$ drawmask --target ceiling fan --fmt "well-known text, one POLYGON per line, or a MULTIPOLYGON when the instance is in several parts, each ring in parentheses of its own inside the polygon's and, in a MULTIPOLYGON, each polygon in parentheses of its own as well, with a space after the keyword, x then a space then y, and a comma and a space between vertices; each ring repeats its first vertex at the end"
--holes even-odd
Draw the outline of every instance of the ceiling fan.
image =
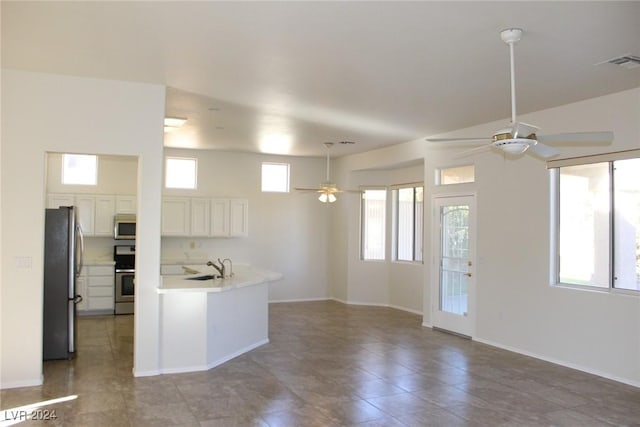
POLYGON ((342 190, 337 188, 336 184, 330 181, 330 150, 334 143, 332 142, 326 142, 322 144, 327 148, 326 161, 326 181, 321 184, 319 188, 295 188, 295 190, 305 192, 316 192, 320 193, 318 199, 324 203, 334 203, 337 199, 336 194, 346 192, 359 192, 361 191, 347 190, 342 190))
POLYGON ((462 155, 494 148, 500 149, 508 154, 519 155, 526 151, 534 153, 543 158, 550 158, 560 153, 557 149, 546 144, 561 144, 566 143, 589 144, 609 143, 613 141, 614 133, 609 131, 599 132, 586 132, 566 133, 550 135, 537 135, 538 127, 525 123, 516 120, 515 73, 514 46, 521 38, 523 30, 518 28, 511 28, 500 31, 501 39, 509 45, 510 55, 511 101, 511 121, 510 126, 499 130, 490 138, 427 138, 428 142, 471 143, 486 143, 480 147, 465 151, 462 155))

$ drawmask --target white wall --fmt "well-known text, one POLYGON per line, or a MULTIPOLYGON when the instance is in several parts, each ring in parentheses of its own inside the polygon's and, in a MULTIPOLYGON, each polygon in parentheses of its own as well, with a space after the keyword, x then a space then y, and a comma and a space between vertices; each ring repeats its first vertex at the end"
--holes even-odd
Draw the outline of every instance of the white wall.
MULTIPOLYGON (((549 177, 544 162, 529 156, 516 161, 506 160, 499 154, 487 153, 476 157, 478 204, 478 269, 476 277, 478 289, 476 339, 495 344, 623 381, 640 385, 640 295, 633 296, 549 287, 549 177)), ((600 153, 640 147, 640 90, 633 90, 523 116, 520 120, 542 126, 540 134, 571 131, 614 130, 615 140, 611 147, 563 148, 560 158, 589 153, 600 153)), ((498 129, 495 123, 477 130, 498 129)), ((434 155, 429 164, 434 165, 437 161, 434 155)))
MULTIPOLYGON (((422 313, 422 302, 424 266, 419 263, 395 262, 391 260, 392 232, 392 220, 391 203, 387 203, 386 238, 386 261, 364 261, 360 259, 360 197, 356 194, 342 194, 336 204, 337 210, 332 219, 333 232, 332 246, 335 254, 340 254, 340 259, 334 256, 331 264, 341 267, 333 272, 331 295, 338 300, 353 304, 368 304, 390 306, 417 313, 422 313)), ((388 187, 393 185, 423 181, 424 169, 422 164, 424 147, 414 142, 338 159, 337 167, 340 186, 351 189, 357 189, 362 186, 379 186, 388 187)), ((391 201, 391 192, 387 193, 388 200, 391 201)))
POLYGON ((329 250, 328 243, 329 216, 332 206, 328 207, 318 201, 316 193, 304 193, 295 191, 294 187, 316 187, 324 180, 325 160, 320 158, 287 157, 246 153, 203 150, 188 150, 166 149, 165 155, 184 157, 198 157, 198 190, 189 190, 164 189, 164 195, 204 197, 235 197, 249 199, 249 236, 241 238, 195 238, 163 237, 162 242, 162 259, 183 259, 187 257, 198 260, 229 258, 235 263, 247 263, 282 273, 284 278, 270 285, 270 301, 315 299, 328 297, 328 284, 327 267, 329 250), (290 193, 262 193, 261 188, 261 162, 278 162, 290 164, 290 193), (191 250, 192 242, 196 247, 191 250))
MULTIPOLYGON (((424 157, 425 201, 440 192, 473 191, 477 192, 477 312, 474 339, 640 386, 640 295, 623 295, 616 293, 583 291, 549 286, 549 176, 544 162, 529 155, 513 160, 493 151, 465 158, 455 158, 456 149, 430 147, 426 141, 410 143, 341 159, 342 174, 349 170, 385 167, 386 162, 392 165, 424 157), (443 188, 434 187, 434 168, 475 163, 477 183, 443 188), (422 155, 415 145, 420 143, 425 151, 422 155)), ((522 116, 520 120, 541 126, 540 134, 579 131, 614 130, 616 138, 612 146, 578 147, 562 147, 562 157, 640 148, 640 88, 522 116)), ((348 263, 340 288, 333 290, 342 294, 354 287, 360 290, 358 294, 359 302, 380 303, 382 296, 377 292, 370 293, 366 301, 361 300, 367 295, 365 279, 377 276, 380 266, 357 264, 357 238, 357 212, 354 201, 346 221, 337 223, 340 228, 333 231, 333 236, 349 234, 348 263)), ((430 325, 432 273, 431 257, 432 221, 431 210, 425 205, 425 262, 423 303, 425 324, 430 325)), ((506 124, 506 120, 461 130, 448 136, 475 136, 489 135, 506 124)))
POLYGON ((45 152, 69 152, 137 156, 138 160, 138 216, 140 223, 137 245, 138 258, 134 368, 137 374, 157 370, 158 327, 157 298, 158 268, 160 257, 160 211, 164 102, 165 88, 157 85, 139 84, 33 73, 13 70, 2 70, 2 186, 1 197, 3 209, 2 222, 2 271, 0 275, 2 332, 0 387, 4 388, 39 384, 42 380, 42 317, 43 249, 45 194, 45 152), (16 259, 31 260, 29 268, 19 268, 16 259))

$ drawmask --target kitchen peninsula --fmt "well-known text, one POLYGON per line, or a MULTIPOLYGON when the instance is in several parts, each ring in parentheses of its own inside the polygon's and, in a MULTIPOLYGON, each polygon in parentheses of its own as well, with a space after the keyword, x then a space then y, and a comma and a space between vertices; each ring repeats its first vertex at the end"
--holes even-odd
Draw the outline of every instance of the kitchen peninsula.
POLYGON ((268 343, 268 283, 282 278, 282 274, 247 266, 235 266, 233 276, 222 279, 196 280, 197 278, 210 273, 204 265, 184 265, 186 272, 198 271, 198 274, 182 275, 163 275, 158 291, 160 298, 161 339, 160 344, 160 365, 162 373, 175 373, 207 370, 264 344, 268 343))

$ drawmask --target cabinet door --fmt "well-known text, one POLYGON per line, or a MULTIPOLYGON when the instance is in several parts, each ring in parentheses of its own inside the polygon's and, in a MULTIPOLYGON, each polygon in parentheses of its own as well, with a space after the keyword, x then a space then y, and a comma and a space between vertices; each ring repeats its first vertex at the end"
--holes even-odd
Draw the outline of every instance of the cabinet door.
POLYGON ((80 295, 82 297, 82 301, 75 306, 78 311, 83 311, 87 310, 88 306, 88 301, 89 297, 87 293, 87 289, 86 276, 79 276, 76 280, 76 295, 80 295))
POLYGON ((135 195, 117 195, 116 198, 116 213, 121 214, 135 214, 137 206, 137 200, 135 195))
POLYGON ((95 200, 95 196, 83 195, 75 195, 75 205, 78 209, 78 217, 80 225, 85 236, 90 236, 94 235, 95 200))
POLYGON ((232 237, 241 237, 248 236, 248 200, 244 199, 231 199, 229 205, 229 235, 232 237))
POLYGON ((211 199, 211 236, 220 237, 229 237, 229 199, 211 199))
POLYGON ((210 224, 210 200, 201 198, 191 198, 191 226, 190 230, 192 236, 209 236, 210 224))
POLYGON ((61 206, 70 206, 74 205, 74 194, 68 194, 52 193, 47 195, 47 208, 51 208, 55 209, 61 206))
POLYGON ((163 198, 162 204, 161 234, 165 236, 189 236, 190 210, 190 198, 163 198))
POLYGON ((94 234, 97 236, 113 236, 114 232, 115 196, 95 196, 95 213, 94 234))

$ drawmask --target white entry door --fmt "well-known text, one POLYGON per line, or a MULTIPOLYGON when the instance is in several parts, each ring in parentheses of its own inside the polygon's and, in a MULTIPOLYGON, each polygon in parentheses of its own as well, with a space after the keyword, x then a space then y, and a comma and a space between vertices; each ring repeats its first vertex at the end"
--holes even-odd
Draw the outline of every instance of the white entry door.
POLYGON ((475 278, 474 274, 475 258, 475 195, 470 195, 450 197, 434 197, 434 251, 435 259, 433 283, 432 315, 433 326, 442 329, 466 336, 473 337, 475 323, 475 278))

